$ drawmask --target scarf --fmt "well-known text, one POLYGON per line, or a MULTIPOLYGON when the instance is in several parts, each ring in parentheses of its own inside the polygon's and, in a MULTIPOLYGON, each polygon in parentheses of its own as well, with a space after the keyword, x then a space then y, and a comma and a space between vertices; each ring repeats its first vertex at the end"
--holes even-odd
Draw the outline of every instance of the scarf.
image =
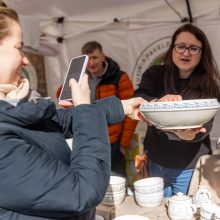
POLYGON ((21 99, 27 96, 29 92, 29 81, 26 79, 22 79, 18 81, 18 86, 17 86, 10 84, 0 84, 0 99, 21 99))

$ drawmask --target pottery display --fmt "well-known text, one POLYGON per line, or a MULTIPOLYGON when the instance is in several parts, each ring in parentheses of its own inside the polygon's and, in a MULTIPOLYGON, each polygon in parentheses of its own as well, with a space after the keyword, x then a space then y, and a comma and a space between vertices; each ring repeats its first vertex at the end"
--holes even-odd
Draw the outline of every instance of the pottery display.
POLYGON ((200 220, 212 220, 215 212, 215 205, 210 203, 202 203, 200 207, 200 220))
POLYGON ((163 178, 159 177, 148 177, 140 180, 138 180, 133 183, 134 189, 134 194, 135 200, 138 205, 142 207, 154 207, 159 206, 162 202, 164 195, 164 182, 163 178))
POLYGON ((122 177, 118 176, 110 176, 110 180, 109 183, 108 188, 104 197, 101 203, 104 205, 109 206, 116 206, 123 202, 125 198, 126 194, 126 179, 122 177))
POLYGON ((182 194, 184 193, 179 192, 178 194, 171 197, 167 200, 168 214, 171 220, 191 220, 193 219, 193 215, 195 214, 197 210, 196 206, 192 204, 192 200, 189 196, 182 194))
POLYGON ((107 193, 116 192, 118 192, 124 190, 126 185, 126 179, 122 177, 118 176, 110 176, 109 187, 108 185, 107 193))
POLYGON ((135 181, 133 184, 134 188, 137 193, 141 193, 145 194, 156 193, 162 191, 164 188, 164 182, 163 178, 159 177, 148 177, 143 179, 135 181))
POLYGON ((134 192, 135 198, 136 203, 140 206, 143 207, 155 207, 161 205, 163 198, 164 192, 162 189, 161 191, 154 193, 146 194, 134 192))
POLYGON ((215 202, 214 198, 212 194, 205 186, 201 185, 200 186, 199 184, 198 189, 194 195, 193 196, 192 200, 193 204, 197 206, 198 207, 199 207, 203 204, 206 203, 204 204, 208 203, 215 204, 215 202))
POLYGON ((216 205, 215 208, 214 212, 215 220, 220 220, 220 206, 216 205))
POLYGON ((123 202, 125 198, 126 194, 126 190, 124 188, 122 191, 111 193, 106 192, 106 193, 101 203, 104 205, 109 206, 116 206, 123 202))
POLYGON ((192 100, 173 101, 165 102, 149 102, 141 104, 139 110, 142 116, 153 125, 160 129, 167 130, 178 129, 182 129, 195 128, 202 127, 202 125, 212 119, 220 107, 220 105, 216 99, 194 99, 192 100))

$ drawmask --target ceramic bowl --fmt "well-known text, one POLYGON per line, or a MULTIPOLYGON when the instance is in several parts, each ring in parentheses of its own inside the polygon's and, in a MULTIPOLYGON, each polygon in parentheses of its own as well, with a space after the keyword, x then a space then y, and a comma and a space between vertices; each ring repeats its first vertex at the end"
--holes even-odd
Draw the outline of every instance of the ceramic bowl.
POLYGON ((117 217, 112 220, 150 220, 148 218, 143 216, 137 215, 124 215, 117 217))
POLYGON ((124 188, 122 191, 110 193, 106 192, 105 196, 104 197, 104 198, 101 203, 104 205, 109 206, 114 206, 118 205, 124 201, 126 193, 126 191, 124 188))
POLYGON ((163 178, 159 177, 148 177, 143 179, 135 181, 133 184, 134 188, 137 193, 147 194, 159 192, 163 190, 164 188, 164 183, 163 178))
POLYGON ((116 176, 110 176, 110 180, 109 185, 107 191, 107 193, 115 192, 119 192, 125 189, 126 181, 126 179, 122 177, 116 176))
POLYGON ((95 220, 103 220, 105 219, 101 216, 100 215, 96 215, 95 218, 95 220))
POLYGON ((215 213, 215 207, 217 207, 213 204, 209 203, 203 203, 200 207, 200 220, 212 220, 215 213))
POLYGON ((215 208, 214 212, 215 210, 215 220, 220 220, 220 206, 216 205, 215 208))
POLYGON ((193 128, 200 127, 214 117, 214 116, 220 107, 220 105, 216 99, 195 99, 191 100, 176 101, 164 102, 151 102, 145 103, 140 106, 139 110, 143 117, 153 125, 161 129, 176 129, 193 128))
POLYGON ((134 193, 135 195, 135 199, 137 204, 142 207, 153 207, 158 206, 162 203, 164 192, 164 190, 154 193, 146 194, 144 194, 136 192, 134 193))

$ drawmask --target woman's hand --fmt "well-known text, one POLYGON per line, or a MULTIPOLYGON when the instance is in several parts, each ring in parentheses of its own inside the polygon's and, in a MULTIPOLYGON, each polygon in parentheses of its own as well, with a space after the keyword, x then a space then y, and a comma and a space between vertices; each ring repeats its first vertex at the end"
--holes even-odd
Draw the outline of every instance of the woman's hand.
POLYGON ((157 102, 161 102, 172 101, 182 101, 182 97, 183 96, 179 95, 168 94, 164 96, 157 100, 157 102))
POLYGON ((178 136, 180 139, 190 141, 194 139, 195 139, 196 135, 199 133, 205 133, 206 131, 207 130, 203 127, 199 128, 187 129, 173 130, 169 130, 169 132, 171 132, 178 136))
POLYGON ((123 107, 125 115, 129 117, 134 120, 142 120, 144 119, 140 116, 139 111, 139 107, 141 103, 145 102, 147 101, 140 97, 136 97, 138 98, 133 98, 126 100, 121 100, 123 107))
POLYGON ((75 79, 71 78, 69 82, 69 86, 71 87, 72 101, 72 102, 67 101, 65 100, 59 101, 59 103, 58 104, 64 107, 69 107, 73 105, 76 106, 82 104, 90 104, 90 91, 88 83, 88 76, 89 75, 85 74, 82 79, 81 84, 78 84, 75 79))

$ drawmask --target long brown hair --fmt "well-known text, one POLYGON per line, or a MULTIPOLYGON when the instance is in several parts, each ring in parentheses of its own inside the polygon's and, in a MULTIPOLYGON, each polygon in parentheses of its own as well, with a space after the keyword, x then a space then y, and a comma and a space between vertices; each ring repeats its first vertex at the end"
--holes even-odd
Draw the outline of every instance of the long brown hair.
POLYGON ((184 32, 188 32, 194 35, 202 44, 201 59, 199 63, 192 73, 187 84, 181 92, 184 99, 201 98, 216 98, 220 101, 220 78, 216 62, 212 53, 210 45, 206 36, 202 30, 195 26, 191 24, 185 24, 176 30, 173 34, 171 44, 166 54, 164 59, 165 71, 165 85, 166 93, 178 94, 176 86, 176 80, 179 76, 179 71, 172 59, 172 54, 174 45, 177 37, 180 33, 184 32))

